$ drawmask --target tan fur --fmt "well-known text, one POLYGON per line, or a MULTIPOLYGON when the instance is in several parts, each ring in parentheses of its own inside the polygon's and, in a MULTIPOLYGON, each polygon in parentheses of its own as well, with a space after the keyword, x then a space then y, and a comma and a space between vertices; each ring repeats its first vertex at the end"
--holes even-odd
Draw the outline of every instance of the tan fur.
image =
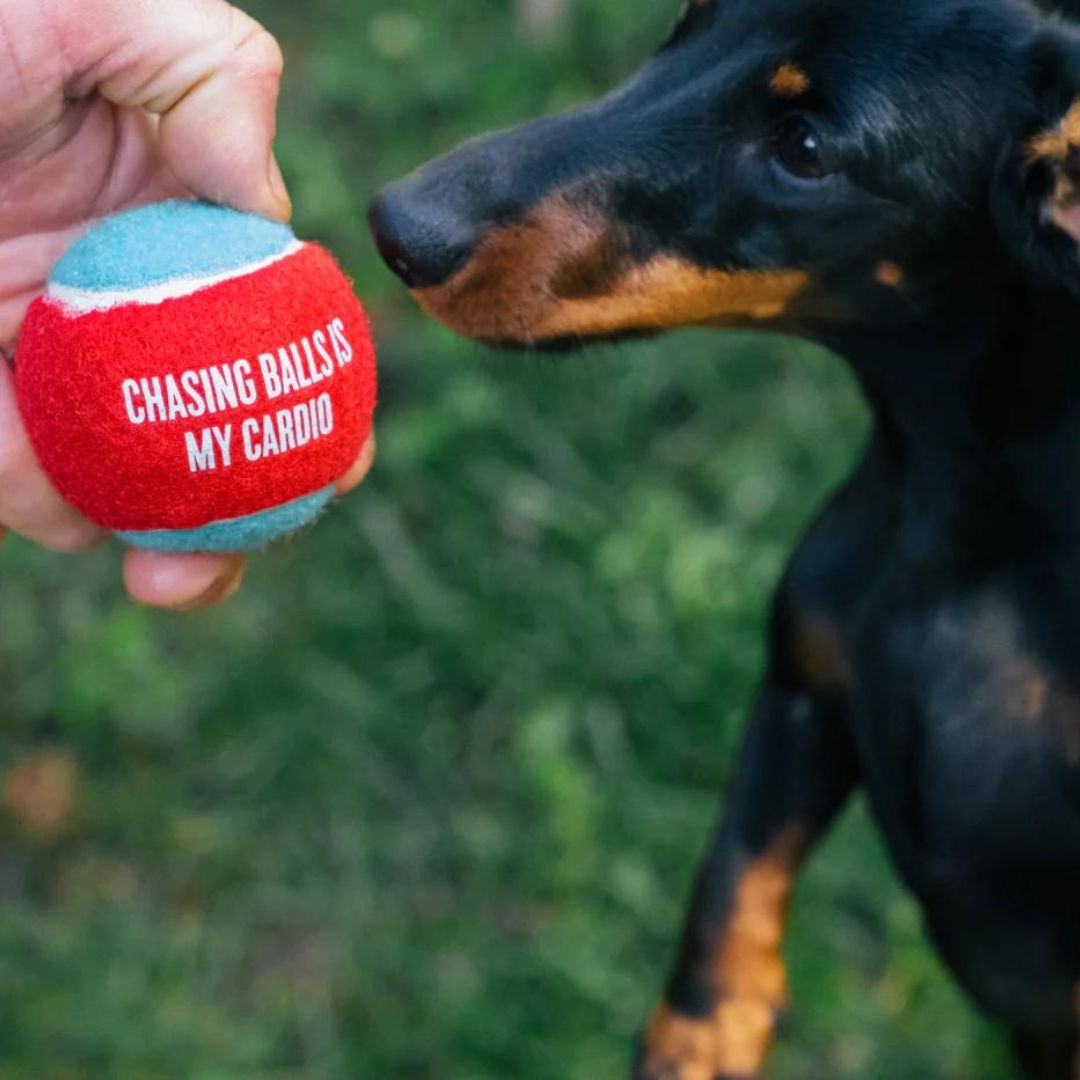
POLYGON ((795 661, 802 676, 814 690, 825 691, 850 684, 851 674, 847 659, 844 655, 837 629, 829 622, 822 618, 806 620, 797 627, 794 644, 795 661))
POLYGON ((795 99, 806 95, 812 89, 812 83, 806 72, 796 64, 788 62, 780 66, 773 75, 769 84, 771 90, 776 96, 787 99, 795 99))
POLYGON ((876 281, 884 287, 894 289, 900 288, 903 284, 905 279, 905 273, 902 267, 896 263, 886 260, 881 262, 876 266, 874 276, 876 281))
POLYGON ((668 1069, 679 1080, 712 1080, 716 1075, 751 1076, 760 1074, 772 1042, 777 1014, 787 1003, 787 978, 780 947, 793 888, 795 867, 802 853, 802 843, 796 831, 783 836, 767 855, 747 866, 738 884, 731 916, 716 943, 710 966, 710 979, 718 1003, 712 1016, 703 1020, 682 1016, 663 1003, 654 1013, 646 1034, 648 1067, 659 1070, 668 1069))
POLYGON ((1080 149, 1080 99, 1071 107, 1056 127, 1040 133, 1029 142, 1027 149, 1028 160, 1033 162, 1042 160, 1054 162, 1064 162, 1072 148, 1080 149))
POLYGON ((576 335, 598 335, 633 329, 669 329, 682 326, 703 326, 720 327, 742 322, 759 322, 781 317, 794 297, 805 289, 809 280, 803 272, 756 273, 703 270, 670 256, 661 256, 629 271, 609 294, 578 301, 565 301, 552 307, 535 330, 540 339, 576 335))
POLYGON ((1080 100, 1076 100, 1056 127, 1038 134, 1028 143, 1027 156, 1030 163, 1042 162, 1053 166, 1057 173, 1053 194, 1047 208, 1047 217, 1076 240, 1080 241, 1080 100))
POLYGON ((1029 657, 1020 657, 1003 667, 1001 677, 1004 688, 1004 703, 1010 718, 1029 723, 1038 723, 1044 720, 1051 704, 1052 688, 1047 676, 1029 657))
POLYGON ((702 269, 672 255, 658 255, 642 265, 632 263, 627 237, 620 226, 576 205, 570 196, 561 193, 545 201, 523 221, 494 231, 466 264, 447 284, 415 293, 425 310, 458 332, 482 340, 528 343, 565 337, 605 335, 623 331, 670 329, 689 325, 719 327, 747 325, 780 317, 810 282, 803 271, 733 272, 702 269))

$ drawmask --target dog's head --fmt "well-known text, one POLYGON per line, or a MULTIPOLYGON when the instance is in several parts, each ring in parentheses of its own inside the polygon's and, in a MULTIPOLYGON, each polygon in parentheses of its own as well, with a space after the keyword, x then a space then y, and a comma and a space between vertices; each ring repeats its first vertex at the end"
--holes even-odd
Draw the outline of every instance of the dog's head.
POLYGON ((908 310, 921 292, 940 291, 952 275, 980 275, 997 261, 1080 292, 1080 106, 1080 42, 1062 25, 1044 20, 1019 0, 692 0, 666 43, 627 85, 588 107, 468 143, 382 192, 370 216, 381 253, 429 312, 463 334, 497 344, 558 345, 687 326, 766 326, 807 332, 831 323, 859 319, 891 302, 908 310))

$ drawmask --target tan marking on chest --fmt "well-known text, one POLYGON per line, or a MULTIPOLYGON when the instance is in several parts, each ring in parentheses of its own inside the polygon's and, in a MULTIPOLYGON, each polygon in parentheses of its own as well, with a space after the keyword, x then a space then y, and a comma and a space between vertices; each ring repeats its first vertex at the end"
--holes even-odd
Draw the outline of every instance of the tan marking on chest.
POLYGON ((796 630, 793 645, 796 668, 809 687, 819 691, 837 689, 851 684, 851 670, 843 649, 838 631, 830 622, 821 618, 809 618, 801 621, 796 630))
POLYGON ((899 264, 888 260, 883 260, 875 266, 874 277, 876 282, 886 288, 897 289, 901 287, 905 280, 905 272, 899 264))
POLYGON ((1034 723, 1042 720, 1047 712, 1051 697, 1051 687, 1048 677, 1032 663, 1025 661, 1018 661, 1010 674, 1006 676, 1007 689, 1006 698, 1006 707, 1012 716, 1027 723, 1034 723))

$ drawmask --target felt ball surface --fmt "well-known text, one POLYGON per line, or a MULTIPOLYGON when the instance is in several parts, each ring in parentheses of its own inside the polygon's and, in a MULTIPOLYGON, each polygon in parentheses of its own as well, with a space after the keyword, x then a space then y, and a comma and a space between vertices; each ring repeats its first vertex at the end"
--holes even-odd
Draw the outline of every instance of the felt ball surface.
POLYGON ((58 263, 45 294, 31 306, 17 346, 16 379, 20 408, 36 454, 61 494, 88 517, 136 546, 161 551, 244 551, 259 548, 315 519, 332 499, 335 483, 349 471, 371 431, 377 380, 370 327, 350 283, 326 249, 298 241, 290 229, 277 223, 196 202, 169 202, 116 216, 91 229, 58 263))

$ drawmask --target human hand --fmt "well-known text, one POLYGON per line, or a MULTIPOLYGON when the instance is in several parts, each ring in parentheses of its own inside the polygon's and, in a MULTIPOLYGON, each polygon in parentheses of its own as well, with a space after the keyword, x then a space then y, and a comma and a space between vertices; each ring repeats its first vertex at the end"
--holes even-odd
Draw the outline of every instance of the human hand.
MULTIPOLYGON (((125 208, 176 196, 194 196, 286 221, 292 207, 272 150, 283 58, 275 40, 258 23, 221 0, 4 0, 0 5, 0 348, 10 355, 28 305, 42 292, 54 263, 89 222, 125 208)), ((11 370, 0 357, 0 537, 7 528, 56 551, 77 552, 95 546, 103 533, 62 500, 36 462, 16 406, 11 370)), ((167 555, 130 551, 125 554, 124 581, 135 600, 151 605, 190 610, 222 601, 240 584, 245 564, 241 556, 167 555)), ((359 484, 373 463, 375 441, 369 440, 352 472, 338 486, 342 493, 359 484)))

